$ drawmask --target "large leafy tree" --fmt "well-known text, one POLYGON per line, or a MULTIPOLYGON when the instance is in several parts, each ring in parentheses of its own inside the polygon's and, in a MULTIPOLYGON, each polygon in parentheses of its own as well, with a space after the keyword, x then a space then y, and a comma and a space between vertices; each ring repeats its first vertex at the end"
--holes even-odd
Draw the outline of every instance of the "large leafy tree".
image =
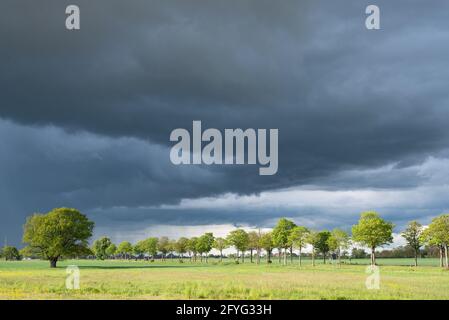
POLYGON ((440 251, 440 266, 444 267, 444 263, 447 269, 449 266, 448 256, 449 234, 449 214, 444 214, 440 216, 433 219, 432 220, 427 229, 424 230, 421 238, 424 242, 432 246, 438 246, 440 251), (445 256, 445 264, 443 261, 443 256, 445 256))
POLYGON ((16 247, 10 246, 5 246, 1 251, 1 252, 0 256, 4 258, 6 261, 11 260, 20 260, 21 258, 21 256, 18 249, 16 247))
POLYGON ((330 232, 326 230, 318 232, 318 240, 315 245, 316 250, 321 253, 323 257, 323 263, 326 264, 326 257, 330 249, 329 246, 328 240, 329 240, 331 236, 331 232, 330 232))
POLYGON ((331 251, 335 251, 337 255, 338 263, 341 264, 341 255, 342 251, 349 248, 350 244, 350 238, 349 234, 345 231, 341 229, 336 228, 331 232, 331 236, 328 240, 328 244, 329 248, 331 251))
POLYGON ((158 238, 154 237, 150 237, 145 240, 145 251, 150 257, 151 255, 152 261, 153 261, 157 254, 158 250, 158 238))
POLYGON ((113 257, 117 252, 117 246, 113 243, 112 242, 106 250, 106 253, 109 258, 113 257))
POLYGON ((206 254, 206 262, 208 261, 208 257, 209 253, 212 249, 214 241, 214 238, 213 233, 205 233, 205 234, 199 237, 197 242, 196 245, 197 246, 197 250, 200 254, 202 260, 202 253, 206 254))
POLYGON ((302 261, 301 257, 302 251, 302 250, 307 244, 307 238, 310 232, 306 227, 302 226, 295 226, 291 231, 288 240, 293 246, 293 247, 298 248, 299 252, 299 264, 301 267, 302 261))
POLYGON ((146 253, 146 241, 144 240, 139 240, 133 247, 133 252, 138 258, 146 253))
POLYGON ((259 261, 260 247, 259 241, 260 239, 260 233, 255 231, 252 231, 248 233, 248 248, 250 251, 250 261, 252 264, 253 260, 253 251, 256 251, 257 255, 257 261, 259 261))
POLYGON ((423 227, 419 222, 415 221, 410 221, 412 222, 409 222, 406 228, 402 233, 402 237, 406 240, 408 245, 414 250, 415 266, 418 266, 418 257, 420 249, 423 244, 421 240, 421 236, 423 232, 423 227))
POLYGON ((371 264, 375 266, 375 249, 380 246, 387 244, 392 243, 393 239, 392 234, 394 225, 390 222, 386 221, 379 216, 376 212, 372 211, 368 211, 361 214, 360 220, 357 224, 352 227, 352 232, 353 240, 371 249, 371 264))
POLYGON ((160 253, 161 251, 162 257, 162 259, 165 260, 166 256, 170 249, 170 241, 168 237, 162 236, 164 237, 160 237, 157 244, 157 248, 160 253))
POLYGON ((249 241, 249 237, 247 232, 242 229, 237 229, 230 232, 227 238, 228 242, 233 246, 234 246, 237 252, 237 261, 239 261, 239 252, 242 252, 242 262, 244 262, 244 254, 247 249, 248 249, 249 241))
POLYGON ((34 250, 38 251, 40 256, 50 261, 50 266, 55 269, 58 259, 64 256, 76 256, 88 251, 88 240, 92 235, 94 223, 76 209, 64 208, 59 208, 53 210, 46 214, 35 214, 28 218, 24 227, 23 241, 29 245, 34 250))
POLYGON ((187 244, 187 251, 189 252, 190 260, 192 259, 192 255, 193 257, 194 262, 196 262, 198 250, 197 252, 197 243, 198 239, 197 237, 193 237, 191 238, 190 238, 187 244))
POLYGON ((226 239, 219 237, 217 239, 216 237, 214 241, 213 248, 214 248, 220 252, 220 262, 222 262, 223 256, 223 250, 229 247, 229 245, 226 239))
POLYGON ((112 243, 110 239, 108 237, 104 236, 94 241, 93 245, 92 246, 92 250, 95 255, 98 259, 102 260, 107 259, 108 255, 106 251, 108 248, 112 243))
MULTIPOLYGON (((291 247, 291 243, 289 242, 289 238, 291 231, 296 225, 291 221, 285 218, 281 218, 273 230, 272 233, 273 240, 276 247, 284 249, 284 265, 288 264, 287 263, 287 259, 286 250, 291 247)), ((278 253, 281 254, 281 252, 278 253)))
POLYGON ((267 263, 271 263, 271 259, 272 251, 274 247, 272 236, 272 234, 273 233, 269 232, 261 235, 260 240, 260 245, 267 253, 267 263))
POLYGON ((133 247, 131 243, 127 241, 124 241, 120 243, 117 248, 117 253, 121 255, 126 259, 130 258, 129 257, 133 252, 133 247))
POLYGON ((181 263, 182 262, 182 258, 185 253, 187 252, 187 248, 189 239, 188 239, 184 237, 180 237, 176 242, 174 246, 175 246, 175 250, 178 254, 180 258, 179 258, 181 263))

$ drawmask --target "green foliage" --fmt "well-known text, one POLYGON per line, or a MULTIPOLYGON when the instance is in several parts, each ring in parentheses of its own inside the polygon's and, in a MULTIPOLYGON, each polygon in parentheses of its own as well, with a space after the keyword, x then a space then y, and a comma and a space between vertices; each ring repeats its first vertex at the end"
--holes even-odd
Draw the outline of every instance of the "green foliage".
POLYGON ((143 255, 146 251, 146 244, 145 240, 141 240, 136 243, 133 248, 133 253, 138 256, 139 256, 143 255))
POLYGON ((410 221, 407 227, 404 231, 403 230, 402 236, 407 242, 410 247, 414 250, 415 260, 415 265, 416 267, 418 263, 417 260, 419 252, 420 249, 423 244, 421 240, 421 238, 423 231, 423 227, 419 222, 415 221, 410 221))
POLYGON ((175 244, 175 250, 178 254, 182 255, 186 253, 187 252, 188 242, 190 240, 184 237, 180 237, 175 244))
POLYGON ((248 233, 248 249, 256 250, 260 248, 260 236, 259 232, 253 231, 252 231, 248 233))
POLYGON ((190 238, 187 244, 187 251, 191 253, 195 256, 196 256, 197 252, 197 243, 198 239, 197 237, 193 237, 191 238, 190 238))
POLYGON ((444 214, 440 216, 433 219, 432 220, 427 229, 425 229, 420 237, 420 240, 430 245, 442 246, 449 245, 449 214, 444 214))
POLYGON ((95 255, 98 259, 103 260, 107 258, 109 256, 106 251, 108 247, 113 243, 111 241, 108 237, 104 236, 99 239, 95 240, 92 246, 92 250, 95 255))
POLYGON ((307 245, 307 239, 309 235, 310 231, 306 227, 302 226, 295 226, 291 231, 288 237, 288 243, 301 250, 307 245))
POLYGON ((117 253, 123 255, 127 257, 129 255, 133 253, 133 247, 131 243, 127 241, 124 241, 120 243, 117 248, 117 253))
POLYGON ((158 251, 158 238, 154 237, 150 237, 145 240, 145 252, 152 257, 156 256, 158 251))
POLYGON ((267 233, 262 234, 260 240, 260 245, 265 251, 270 252, 274 249, 274 245, 271 232, 267 232, 267 233))
POLYGON ((64 256, 75 256, 88 250, 88 240, 92 235, 94 223, 76 209, 63 208, 53 210, 46 214, 35 214, 27 219, 24 229, 23 241, 29 245, 33 250, 37 250, 40 256, 50 261, 52 267, 56 267, 57 260, 64 256))
POLYGON ((367 258, 368 255, 364 249, 354 248, 352 248, 351 254, 351 258, 356 259, 362 259, 367 258))
POLYGON ((196 245, 197 252, 201 254, 206 253, 206 254, 210 252, 212 249, 214 241, 214 237, 212 233, 205 233, 205 234, 198 238, 196 245))
POLYGON ((115 244, 111 243, 106 250, 106 253, 108 257, 114 256, 117 252, 117 246, 115 244))
POLYGON ((5 246, 1 251, 1 257, 8 261, 8 260, 12 261, 13 260, 21 260, 21 256, 17 248, 12 246, 5 246))
POLYGON ((281 218, 278 222, 274 229, 273 228, 272 234, 274 245, 279 248, 286 248, 290 247, 289 238, 291 232, 296 225, 291 221, 284 218, 281 218))
POLYGON ((349 248, 350 244, 350 237, 348 233, 343 230, 336 228, 331 232, 331 235, 328 241, 329 250, 332 251, 337 252, 338 256, 340 257, 342 251, 349 248))
POLYGON ((162 253, 164 257, 169 251, 170 249, 170 239, 169 241, 168 237, 160 237, 158 241, 157 246, 158 251, 162 253))
POLYGON ((329 231, 325 230, 324 231, 318 232, 317 236, 318 238, 315 244, 315 249, 316 247, 317 251, 323 254, 324 260, 329 250, 329 246, 328 241, 331 236, 331 234, 329 231))
POLYGON ((232 231, 231 231, 227 237, 227 240, 229 244, 233 246, 239 251, 243 252, 247 250, 248 248, 249 242, 249 238, 248 234, 245 230, 241 229, 237 229, 232 231))
POLYGON ((392 243, 393 239, 392 234, 394 225, 390 222, 388 222, 381 218, 376 212, 371 211, 362 213, 358 224, 353 226, 352 229, 353 240, 363 245, 373 249, 380 246, 387 244, 392 243))
POLYGON ((223 238, 219 237, 214 239, 213 247, 221 252, 225 249, 229 247, 229 244, 227 240, 223 238))

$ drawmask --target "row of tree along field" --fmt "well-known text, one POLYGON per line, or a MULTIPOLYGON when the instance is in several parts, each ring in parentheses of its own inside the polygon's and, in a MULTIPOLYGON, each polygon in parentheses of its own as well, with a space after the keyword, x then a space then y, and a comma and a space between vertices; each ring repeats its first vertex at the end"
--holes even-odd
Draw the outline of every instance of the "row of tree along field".
MULTIPOLYGON (((251 262, 260 263, 263 256, 269 264, 276 249, 279 261, 286 265, 289 259, 292 263, 296 250, 298 257, 298 264, 301 265, 304 247, 310 246, 311 252, 307 254, 311 258, 313 267, 319 254, 326 263, 326 257, 334 257, 340 263, 348 248, 356 244, 370 249, 371 264, 376 264, 376 249, 393 242, 393 223, 383 219, 375 212, 371 211, 362 213, 357 224, 352 226, 351 234, 341 229, 316 231, 304 226, 300 226, 285 218, 281 218, 271 232, 247 232, 242 229, 233 230, 225 238, 215 237, 210 231, 198 237, 187 238, 181 237, 175 241, 165 237, 144 239, 134 244, 125 241, 115 246, 108 237, 97 238, 89 248, 89 240, 92 236, 94 223, 76 209, 58 208, 46 214, 34 214, 28 218, 24 227, 23 242, 28 245, 19 252, 15 247, 5 247, 2 251, 3 257, 9 260, 25 257, 32 257, 50 260, 50 267, 56 267, 58 260, 65 258, 83 258, 94 256, 99 259, 123 258, 128 259, 146 259, 152 261, 156 258, 164 260, 169 256, 177 256, 181 262, 187 255, 190 261, 207 261, 213 248, 220 252, 220 260, 223 260, 223 250, 234 247, 236 263, 244 262, 245 255, 249 255, 251 262)), ((427 250, 437 250, 440 258, 440 266, 448 268, 449 224, 449 214, 444 214, 433 219, 426 229, 416 221, 410 222, 402 234, 414 256, 417 267, 422 246, 427 246, 427 250)), ((352 256, 360 254, 361 249, 353 249, 352 256)))

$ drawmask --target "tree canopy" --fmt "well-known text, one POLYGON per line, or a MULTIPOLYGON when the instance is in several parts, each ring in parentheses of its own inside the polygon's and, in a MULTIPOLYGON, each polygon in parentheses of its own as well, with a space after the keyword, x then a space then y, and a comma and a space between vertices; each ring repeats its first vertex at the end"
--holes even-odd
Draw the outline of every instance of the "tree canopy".
POLYGON ((381 218, 376 212, 372 211, 368 211, 361 214, 358 224, 354 225, 352 229, 353 240, 371 249, 371 262, 374 266, 375 262, 375 249, 380 246, 387 244, 392 243, 393 239, 392 234, 394 225, 390 222, 388 222, 381 218))
POLYGON ((28 218, 24 227, 23 241, 29 245, 33 250, 38 252, 41 257, 50 261, 50 267, 56 267, 57 261, 62 257, 77 256, 89 251, 88 244, 88 240, 92 235, 94 223, 76 209, 66 208, 59 208, 53 210, 46 214, 35 214, 28 218))

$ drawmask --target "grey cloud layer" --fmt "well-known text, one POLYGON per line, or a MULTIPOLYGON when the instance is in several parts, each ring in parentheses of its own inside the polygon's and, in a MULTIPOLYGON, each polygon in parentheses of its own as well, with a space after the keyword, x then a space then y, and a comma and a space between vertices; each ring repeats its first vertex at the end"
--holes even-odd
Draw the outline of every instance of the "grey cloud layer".
MULTIPOLYGON (((77 1, 81 9, 81 32, 67 32, 64 28, 64 11, 67 1, 48 1, 3 0, 0 6, 0 117, 13 122, 1 122, 4 150, 1 154, 3 211, 14 226, 31 211, 48 209, 59 204, 71 205, 93 211, 102 208, 105 215, 135 220, 160 216, 157 210, 146 214, 132 208, 178 202, 182 198, 203 197, 229 192, 244 194, 310 183, 320 184, 327 188, 404 187, 418 184, 417 178, 398 179, 373 177, 361 179, 338 175, 343 170, 362 170, 394 163, 406 167, 421 162, 430 155, 440 155, 448 146, 447 120, 449 113, 447 86, 449 82, 449 26, 446 18, 449 7, 448 1, 376 1, 382 10, 382 31, 370 32, 364 28, 364 9, 369 1, 249 1, 77 1), (219 128, 280 128, 279 174, 273 177, 259 177, 255 167, 225 168, 175 168, 168 163, 169 132, 174 128, 191 126, 192 120, 202 120, 204 126, 219 128), (112 207, 122 207, 119 214, 108 213, 112 207), (12 123, 36 127, 27 130, 12 123), (49 129, 50 124, 67 132, 49 129)), ((226 213, 203 212, 199 221, 230 221, 233 215, 226 213)), ((173 223, 183 220, 174 212, 170 215, 173 223)), ((249 220, 255 215, 237 215, 235 219, 249 220)))

